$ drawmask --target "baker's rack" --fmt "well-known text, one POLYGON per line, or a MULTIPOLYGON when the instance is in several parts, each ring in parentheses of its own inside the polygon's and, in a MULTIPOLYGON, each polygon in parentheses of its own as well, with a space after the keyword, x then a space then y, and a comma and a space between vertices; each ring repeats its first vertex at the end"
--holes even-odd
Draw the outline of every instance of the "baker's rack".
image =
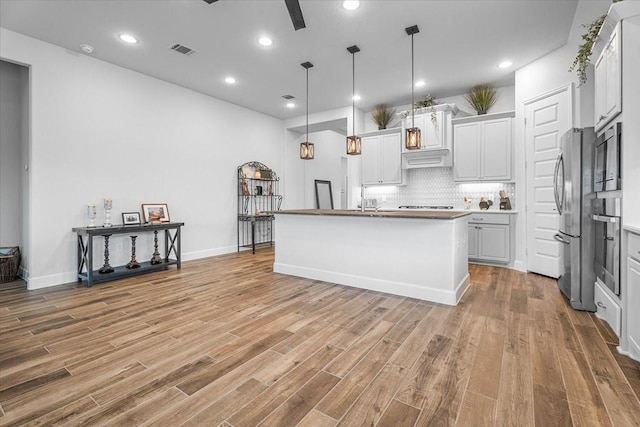
POLYGON ((237 171, 237 218, 238 252, 243 248, 251 248, 254 254, 257 246, 273 246, 273 222, 275 218, 273 212, 280 209, 282 202, 279 186, 279 179, 276 172, 261 162, 254 161, 238 166, 237 171))

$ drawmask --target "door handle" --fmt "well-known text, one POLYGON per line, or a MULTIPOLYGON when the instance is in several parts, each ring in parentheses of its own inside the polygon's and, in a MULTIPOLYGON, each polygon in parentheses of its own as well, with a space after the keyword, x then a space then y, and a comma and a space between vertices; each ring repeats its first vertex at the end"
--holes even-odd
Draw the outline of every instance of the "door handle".
POLYGON ((562 214, 561 202, 557 191, 558 185, 558 173, 562 159, 562 151, 558 156, 556 162, 554 172, 553 182, 553 186, 554 200, 559 214, 562 214))
POLYGON ((564 239, 561 235, 557 234, 555 234, 554 237, 555 240, 565 244, 569 244, 570 242, 564 239))
POLYGON ((616 223, 619 221, 619 217, 606 216, 600 215, 594 215, 596 214, 592 215, 592 219, 599 222, 605 222, 616 223))
POLYGON ((599 307, 606 309, 607 307, 600 301, 599 301, 595 304, 599 307))

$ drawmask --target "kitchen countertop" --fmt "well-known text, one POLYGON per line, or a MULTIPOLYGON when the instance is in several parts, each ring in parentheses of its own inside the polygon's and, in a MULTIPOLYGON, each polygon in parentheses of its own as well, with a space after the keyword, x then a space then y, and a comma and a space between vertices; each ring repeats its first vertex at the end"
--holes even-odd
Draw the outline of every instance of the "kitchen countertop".
POLYGON ((367 217, 398 218, 429 219, 437 219, 448 220, 460 218, 471 214, 473 211, 453 210, 380 210, 379 211, 369 210, 362 212, 358 210, 326 209, 300 209, 298 210, 285 210, 272 212, 276 214, 301 215, 340 216, 367 217))

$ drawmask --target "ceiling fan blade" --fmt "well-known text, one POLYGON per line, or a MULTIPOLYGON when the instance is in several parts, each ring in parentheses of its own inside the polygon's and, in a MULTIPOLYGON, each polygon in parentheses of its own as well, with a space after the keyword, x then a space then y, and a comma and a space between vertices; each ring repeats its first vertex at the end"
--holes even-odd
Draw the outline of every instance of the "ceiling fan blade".
POLYGON ((292 21, 295 31, 306 27, 299 2, 299 0, 285 0, 286 5, 292 21))

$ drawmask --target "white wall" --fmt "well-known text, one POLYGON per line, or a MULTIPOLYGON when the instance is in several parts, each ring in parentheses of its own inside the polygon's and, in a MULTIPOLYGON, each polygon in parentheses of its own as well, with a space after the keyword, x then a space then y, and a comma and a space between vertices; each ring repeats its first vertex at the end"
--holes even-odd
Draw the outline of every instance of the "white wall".
MULTIPOLYGON (((119 224, 122 211, 139 211, 141 203, 168 203, 172 220, 185 222, 182 238, 184 260, 198 258, 236 250, 236 166, 251 160, 261 161, 277 171, 282 170, 284 133, 282 121, 110 64, 0 28, 0 57, 31 66, 31 173, 29 230, 30 234, 30 289, 75 281, 76 239, 70 228, 87 224, 85 205, 91 202, 98 204, 98 224, 103 220, 102 198, 110 196, 114 204, 112 219, 119 224)), ((112 264, 117 265, 128 261, 129 240, 124 236, 112 244, 112 264)), ((150 253, 151 235, 138 237, 138 259, 150 253)), ((96 252, 101 254, 101 247, 96 245, 96 252)))
MULTIPOLYGON (((589 24, 596 18, 606 13, 611 4, 611 0, 581 0, 578 4, 568 39, 566 45, 521 68, 516 71, 515 100, 516 107, 515 128, 515 136, 516 144, 514 148, 516 191, 520 200, 526 200, 524 129, 524 119, 525 115, 524 102, 558 88, 574 84, 573 127, 584 127, 593 126, 593 67, 589 66, 587 83, 582 86, 578 87, 579 83, 575 73, 568 71, 577 53, 579 46, 583 43, 581 36, 585 31, 581 24, 589 24)), ((527 224, 523 213, 516 226, 516 262, 520 269, 526 270, 526 257, 525 253, 527 224)))
POLYGON ((28 181, 28 172, 24 170, 22 166, 27 163, 27 152, 24 148, 28 146, 28 135, 26 131, 28 124, 28 68, 5 61, 0 61, 0 246, 19 246, 23 255, 21 264, 24 270, 27 264, 24 230, 26 223, 23 219, 26 213, 24 191, 28 181))

